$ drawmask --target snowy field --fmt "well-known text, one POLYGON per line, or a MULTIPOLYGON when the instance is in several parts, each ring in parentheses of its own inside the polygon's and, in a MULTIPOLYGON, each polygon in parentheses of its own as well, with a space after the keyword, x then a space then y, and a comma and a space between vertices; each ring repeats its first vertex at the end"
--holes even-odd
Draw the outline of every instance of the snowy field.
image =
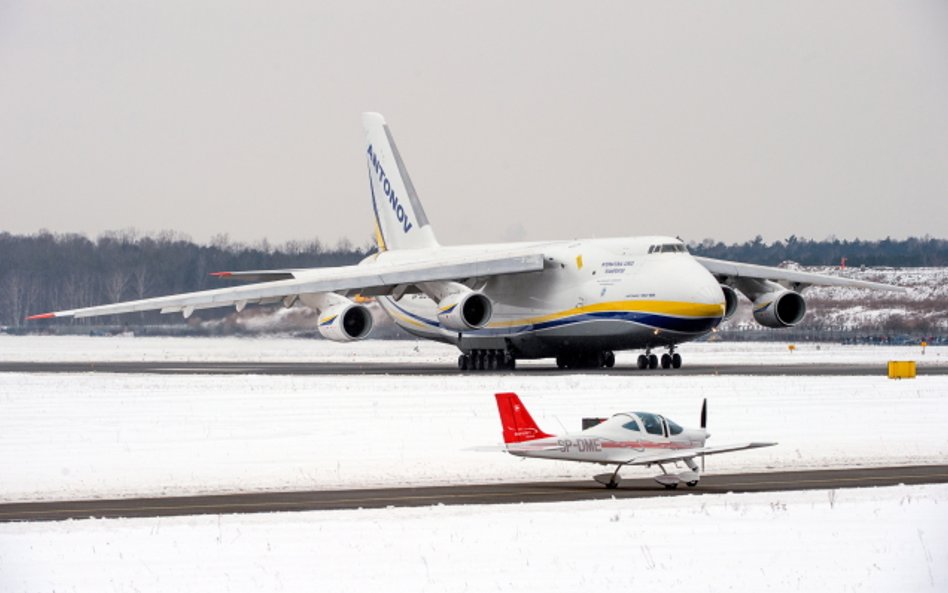
MULTIPOLYGON (((702 397, 709 398, 711 444, 757 440, 779 440, 777 447, 709 458, 709 472, 945 462, 948 456, 948 376, 925 376, 900 382, 874 377, 657 376, 554 373, 531 376, 478 374, 459 376, 224 376, 0 373, 0 500, 8 501, 243 491, 587 478, 599 468, 512 457, 497 450, 501 432, 492 393, 517 390, 542 427, 552 432, 578 428, 581 418, 630 409, 659 411, 686 425, 696 425, 702 397)), ((703 495, 595 502, 416 508, 171 518, 74 521, 0 525, 0 592, 72 591, 522 591, 536 588, 553 591, 682 589, 692 591, 948 591, 948 485, 783 493, 703 495)), ((2 338, 0 357, 9 360, 348 360, 454 362, 455 350, 431 343, 364 342, 353 346, 289 339, 2 338)), ((683 347, 687 361, 721 365, 776 362, 885 362, 893 358, 945 365, 947 349, 890 348, 801 345, 795 353, 775 344, 700 344, 683 347)), ((646 477, 652 470, 629 469, 626 476, 646 477)))
POLYGON ((913 592, 948 591, 948 485, 761 494, 696 495, 668 498, 565 503, 369 510, 21 524, 0 524, 0 588, 6 593, 53 591, 247 592, 276 591, 390 592, 447 591, 707 591, 805 591, 913 592))
MULTIPOLYGON (((696 426, 702 398, 708 397, 712 445, 763 439, 777 441, 780 446, 709 458, 709 472, 932 463, 948 460, 948 376, 921 376, 914 380, 892 381, 883 376, 853 377, 656 376, 646 372, 626 376, 556 373, 530 376, 474 373, 462 376, 307 376, 96 374, 0 374, 0 501, 275 490, 586 478, 599 470, 594 466, 515 458, 499 451, 501 431, 493 396, 496 391, 517 391, 544 430, 555 433, 579 428, 583 416, 605 416, 618 411, 643 410, 660 412, 685 425, 696 426)), ((55 355, 34 354, 34 360, 66 356, 77 339, 95 345, 82 351, 84 356, 98 349, 122 356, 185 358, 208 351, 238 361, 258 351, 272 356, 314 343, 322 355, 331 344, 301 340, 224 340, 219 348, 213 340, 167 339, 139 341, 131 338, 24 338, 24 344, 47 344, 55 355), (253 344, 273 347, 254 351, 253 344)), ((847 348, 831 346, 791 353, 755 344, 692 351, 696 358, 797 360, 808 356, 829 362, 874 359, 884 368, 886 356, 919 359, 903 348, 847 348)), ((416 356, 436 361, 443 348, 425 343, 369 342, 356 348, 344 345, 340 349, 363 360, 406 360, 416 356)), ((942 350, 928 349, 927 360, 941 359, 942 350)), ((625 475, 643 477, 649 470, 631 468, 625 475)))

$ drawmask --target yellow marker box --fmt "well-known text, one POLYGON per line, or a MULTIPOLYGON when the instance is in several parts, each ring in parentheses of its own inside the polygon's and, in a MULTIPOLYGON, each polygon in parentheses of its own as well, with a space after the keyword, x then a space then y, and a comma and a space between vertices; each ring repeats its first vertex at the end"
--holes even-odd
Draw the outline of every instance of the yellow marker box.
POLYGON ((916 361, 888 361, 888 377, 892 379, 912 378, 916 377, 916 361))

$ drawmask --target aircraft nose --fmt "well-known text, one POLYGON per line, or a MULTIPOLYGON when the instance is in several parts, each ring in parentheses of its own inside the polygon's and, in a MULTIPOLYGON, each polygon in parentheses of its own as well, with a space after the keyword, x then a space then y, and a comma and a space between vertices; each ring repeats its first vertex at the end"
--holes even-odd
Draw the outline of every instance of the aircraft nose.
POLYGON ((696 308, 695 313, 714 321, 711 327, 717 326, 723 318, 725 310, 725 299, 719 283, 707 269, 691 257, 681 257, 675 263, 671 275, 674 279, 675 287, 679 300, 693 304, 696 308))

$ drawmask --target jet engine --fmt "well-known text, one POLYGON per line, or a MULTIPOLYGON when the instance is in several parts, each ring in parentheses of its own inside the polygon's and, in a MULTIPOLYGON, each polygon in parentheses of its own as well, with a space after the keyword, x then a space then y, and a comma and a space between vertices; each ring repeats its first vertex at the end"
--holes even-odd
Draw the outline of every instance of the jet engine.
POLYGON ((448 295, 438 302, 438 319, 443 326, 456 331, 463 331, 482 327, 488 323, 492 315, 492 304, 490 299, 480 292, 469 290, 448 295))
POLYGON ((756 321, 765 327, 772 328, 790 327, 796 325, 804 318, 806 311, 806 304, 804 299, 799 293, 789 290, 782 290, 762 293, 754 301, 754 307, 753 314, 756 321))
POLYGON ((367 307, 353 302, 334 305, 321 311, 319 316, 318 327, 320 333, 324 338, 338 342, 346 342, 363 339, 369 335, 373 326, 373 318, 367 307))
POLYGON ((738 308, 738 296, 736 291, 729 286, 721 284, 721 289, 723 293, 725 301, 725 310, 723 320, 726 320, 732 317, 738 308))

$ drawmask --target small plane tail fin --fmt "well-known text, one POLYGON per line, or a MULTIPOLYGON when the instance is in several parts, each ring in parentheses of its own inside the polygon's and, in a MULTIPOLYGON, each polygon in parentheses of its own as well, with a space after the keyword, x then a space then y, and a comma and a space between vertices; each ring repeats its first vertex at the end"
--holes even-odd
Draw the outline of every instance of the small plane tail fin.
POLYGON ((553 436, 542 431, 537 425, 516 393, 497 393, 495 395, 503 430, 504 443, 515 443, 545 438, 553 436))
POLYGON ((413 249, 437 247, 438 243, 391 133, 382 115, 377 113, 364 113, 362 117, 366 135, 368 174, 373 210, 376 224, 375 237, 380 251, 399 249, 413 249))

